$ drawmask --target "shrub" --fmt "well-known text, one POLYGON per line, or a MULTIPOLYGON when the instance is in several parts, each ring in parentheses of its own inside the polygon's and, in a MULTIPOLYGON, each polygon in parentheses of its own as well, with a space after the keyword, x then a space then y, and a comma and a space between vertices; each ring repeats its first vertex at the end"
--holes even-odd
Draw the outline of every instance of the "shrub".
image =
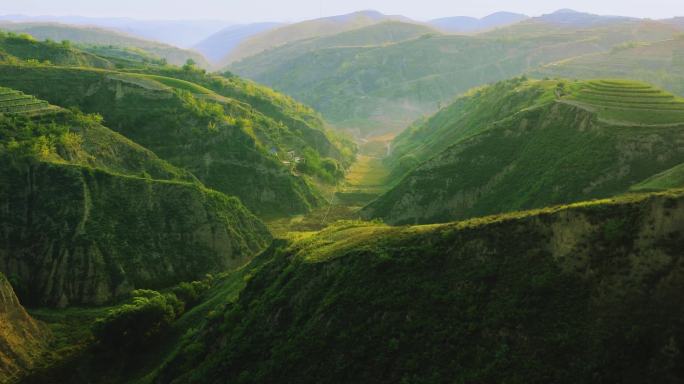
POLYGON ((190 308, 198 304, 203 294, 208 291, 211 286, 209 282, 205 281, 195 281, 190 283, 186 282, 180 284, 180 285, 173 289, 173 294, 180 300, 185 303, 185 309, 190 308))
POLYGON ((173 321, 183 310, 183 304, 172 294, 162 294, 156 291, 146 290, 137 290, 132 293, 131 302, 110 311, 105 318, 97 320, 94 326, 93 333, 98 341, 105 346, 123 348, 137 347, 142 346, 156 336, 167 330, 173 321))

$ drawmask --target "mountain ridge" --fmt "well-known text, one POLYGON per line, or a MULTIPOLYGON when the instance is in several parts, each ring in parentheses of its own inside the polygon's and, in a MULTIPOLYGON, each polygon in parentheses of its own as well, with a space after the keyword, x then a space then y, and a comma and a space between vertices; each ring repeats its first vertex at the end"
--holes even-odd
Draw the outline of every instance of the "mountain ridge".
POLYGON ((462 98, 407 136, 400 136, 395 143, 395 169, 398 182, 392 189, 364 208, 362 215, 366 218, 381 218, 392 224, 416 224, 444 222, 478 216, 611 196, 628 192, 631 186, 682 162, 677 143, 684 139, 684 102, 680 99, 644 84, 624 81, 608 81, 574 82, 561 80, 529 81, 519 79, 487 87, 462 98), (426 146, 406 147, 413 137, 426 146), (500 110, 500 115, 489 116, 487 110, 493 108, 500 110))
POLYGON ((678 249, 682 242, 683 206, 682 190, 661 194, 633 196, 456 223, 416 227, 394 227, 365 223, 340 223, 316 235, 304 236, 269 252, 270 261, 251 277, 238 299, 200 329, 193 342, 189 342, 161 369, 156 382, 200 381, 210 383, 239 378, 249 383, 285 380, 304 383, 325 382, 380 382, 464 380, 574 383, 578 381, 639 382, 655 378, 666 382, 679 377, 672 356, 662 352, 671 341, 668 330, 682 328, 677 322, 682 310, 674 304, 684 281, 678 249), (316 355, 318 364, 309 364, 316 355), (318 352, 327 345, 326 354, 318 352))
POLYGON ((457 33, 476 33, 495 28, 502 27, 528 19, 527 15, 503 11, 491 14, 482 18, 462 16, 449 17, 431 20, 427 23, 440 29, 444 32, 457 33))

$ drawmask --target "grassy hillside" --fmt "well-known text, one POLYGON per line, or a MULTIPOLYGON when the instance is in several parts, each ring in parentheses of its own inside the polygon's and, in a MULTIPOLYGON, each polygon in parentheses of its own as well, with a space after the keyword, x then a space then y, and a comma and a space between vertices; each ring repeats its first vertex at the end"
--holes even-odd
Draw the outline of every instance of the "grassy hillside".
MULTIPOLYGON (((311 105, 336 125, 361 132, 389 130, 399 131, 421 116, 432 113, 468 89, 519 75, 545 64, 586 54, 610 51, 614 46, 630 41, 656 41, 671 38, 678 31, 669 25, 653 22, 630 21, 606 26, 587 28, 571 28, 533 24, 527 27, 517 25, 500 29, 495 32, 472 36, 425 35, 408 41, 378 46, 337 46, 311 50, 292 56, 290 46, 279 47, 263 54, 247 58, 230 67, 236 73, 273 87, 311 105)), ((358 36, 375 27, 355 31, 358 36)))
POLYGON ((314 37, 288 43, 277 48, 268 50, 231 64, 230 68, 238 72, 247 71, 251 74, 259 74, 263 72, 267 72, 280 62, 286 62, 295 60, 301 55, 320 50, 338 48, 371 47, 386 45, 416 38, 428 34, 438 34, 435 30, 427 26, 417 24, 395 21, 385 21, 366 27, 323 37, 314 37))
POLYGON ((319 119, 309 109, 267 90, 237 80, 204 78, 212 86, 227 94, 232 90, 246 100, 259 100, 261 105, 251 105, 217 93, 199 84, 168 76, 54 67, 2 66, 0 70, 0 83, 34 93, 55 104, 63 106, 76 106, 87 112, 102 114, 108 125, 132 140, 150 149, 162 158, 193 173, 209 187, 239 197, 252 211, 264 215, 277 215, 306 212, 319 203, 318 191, 309 182, 306 175, 330 182, 340 175, 342 156, 337 146, 330 142, 319 119), (304 161, 295 165, 288 154, 291 150, 304 161))
POLYGON ((684 95, 684 42, 684 38, 671 39, 650 43, 633 41, 617 46, 608 52, 582 56, 548 64, 534 72, 534 76, 559 76, 569 78, 630 78, 650 82, 679 95, 684 95))
MULTIPOLYGON (((197 279, 207 273, 240 266, 267 244, 271 237, 264 225, 237 200, 206 188, 187 172, 173 167, 149 151, 101 125, 100 116, 45 109, 43 113, 18 111, 0 113, 0 198, 5 208, 0 215, 2 237, 7 240, 0 246, 0 271, 5 273, 24 302, 31 305, 64 306, 78 304, 102 304, 138 288, 168 287, 181 281, 197 279)), ((0 90, 1 94, 13 94, 7 90, 0 90)))
POLYGON ((203 56, 199 53, 174 47, 169 45, 141 39, 110 30, 92 27, 85 27, 54 23, 11 23, 5 22, 0 24, 0 30, 29 34, 39 40, 49 39, 55 41, 67 40, 79 45, 89 45, 106 46, 111 45, 128 48, 139 48, 153 55, 166 59, 170 64, 183 65, 188 59, 192 59, 202 67, 208 68, 209 64, 203 56))
POLYGON ((164 66, 166 60, 159 57, 139 48, 124 47, 111 45, 81 45, 80 49, 98 56, 112 63, 116 68, 143 68, 153 66, 164 66))
POLYGON ((680 252, 683 242, 684 199, 680 191, 666 194, 637 196, 436 226, 394 227, 363 223, 343 223, 317 234, 306 236, 271 253, 271 261, 252 273, 237 301, 211 313, 206 324, 191 333, 180 353, 165 366, 154 382, 176 383, 263 382, 329 383, 368 382, 511 382, 515 383, 664 382, 672 383, 682 380, 677 352, 682 344, 681 307, 676 304, 684 287, 680 252))
POLYGON ((228 56, 225 61, 220 63, 221 67, 231 63, 289 43, 312 38, 328 36, 364 27, 388 20, 404 20, 400 17, 384 15, 374 11, 362 11, 346 15, 310 20, 285 26, 264 32, 258 34, 240 43, 228 56))
POLYGON ((681 164, 651 177, 635 185, 630 189, 633 191, 657 191, 684 187, 684 164, 681 164))
POLYGON ((395 138, 391 146, 391 153, 385 160, 393 169, 395 179, 407 171, 434 156, 463 138, 479 133, 487 128, 493 123, 524 109, 540 105, 553 99, 553 90, 546 87, 540 87, 533 83, 525 84, 522 78, 500 82, 488 87, 475 88, 442 109, 429 119, 418 121, 395 138))
POLYGON ((443 222, 464 218, 610 196, 627 192, 632 185, 681 163, 684 159, 679 143, 684 139, 684 102, 648 84, 614 80, 579 82, 547 81, 525 81, 517 79, 485 89, 458 101, 407 136, 398 138, 397 149, 405 152, 398 161, 399 166, 418 164, 395 187, 364 209, 364 216, 381 218, 391 223, 415 223, 443 222), (406 145, 413 140, 424 143, 426 147, 406 145), (490 115, 490 110, 499 110, 499 115, 490 115))
MULTIPOLYGON (((285 124, 288 137, 283 137, 289 147, 303 153, 307 145, 324 157, 332 158, 345 168, 352 160, 355 149, 354 144, 347 138, 328 129, 318 113, 311 108, 269 88, 226 72, 222 74, 207 74, 201 71, 190 71, 166 67, 157 69, 148 69, 143 73, 156 74, 165 78, 170 78, 182 80, 204 87, 204 93, 213 93, 242 102, 250 108, 277 122, 285 124)), ((309 159, 315 162, 316 159, 309 159)))
POLYGON ((38 42, 30 35, 21 35, 0 32, 0 51, 7 55, 4 59, 0 57, 0 61, 5 62, 20 60, 25 61, 39 62, 43 63, 47 62, 58 65, 75 66, 86 66, 100 68, 114 68, 113 64, 107 60, 97 56, 80 50, 73 47, 68 42, 58 43, 51 41, 38 42))

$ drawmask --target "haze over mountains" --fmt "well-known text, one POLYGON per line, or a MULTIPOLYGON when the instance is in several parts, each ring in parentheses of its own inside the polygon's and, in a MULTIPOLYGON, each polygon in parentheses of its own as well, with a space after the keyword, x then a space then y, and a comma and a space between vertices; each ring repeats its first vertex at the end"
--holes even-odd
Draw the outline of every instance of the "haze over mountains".
MULTIPOLYGON (((384 21, 397 21, 429 25, 444 33, 479 33, 529 20, 530 16, 509 12, 497 12, 480 19, 464 16, 447 17, 421 22, 402 16, 388 16, 376 11, 360 11, 352 14, 328 17, 291 24, 274 22, 263 22, 247 24, 237 24, 229 21, 207 20, 140 20, 129 18, 102 18, 75 16, 40 16, 8 15, 0 16, 0 20, 22 23, 57 23, 85 27, 97 27, 114 30, 128 35, 172 45, 182 48, 191 48, 201 53, 216 67, 221 68, 228 64, 256 54, 266 49, 276 47, 287 43, 314 37, 321 37, 367 26, 384 21)), ((589 27, 630 18, 593 15, 565 9, 557 12, 531 19, 541 22, 578 27, 589 27)), ((677 19, 672 19, 671 24, 677 24, 677 19)), ((84 38, 83 42, 90 43, 90 40, 84 38)), ((39 38, 50 37, 42 34, 39 38)), ((22 29, 19 25, 12 29, 22 29)))
POLYGON ((429 24, 445 32, 466 33, 481 32, 490 29, 513 24, 527 19, 530 17, 525 15, 507 12, 498 12, 480 19, 471 17, 461 16, 436 19, 429 21, 429 24))
POLYGON ((234 23, 228 21, 206 20, 138 20, 130 18, 100 18, 77 16, 36 16, 14 15, 0 16, 0 20, 19 22, 25 23, 29 22, 38 23, 55 23, 85 26, 94 26, 111 29, 138 37, 161 42, 183 48, 189 48, 208 36, 234 23))

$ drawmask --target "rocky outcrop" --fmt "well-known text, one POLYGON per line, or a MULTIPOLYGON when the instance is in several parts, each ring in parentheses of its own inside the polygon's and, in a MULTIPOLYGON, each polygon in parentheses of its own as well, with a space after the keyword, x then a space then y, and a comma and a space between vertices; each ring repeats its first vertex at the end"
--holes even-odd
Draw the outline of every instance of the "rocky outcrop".
POLYGON ((24 166, 15 166, 5 162, 0 173, 0 270, 16 282, 15 289, 24 302, 33 305, 65 306, 76 304, 103 304, 137 288, 162 288, 184 281, 197 279, 210 272, 220 271, 239 266, 267 245, 271 237, 266 227, 237 200, 207 189, 196 183, 157 180, 120 175, 80 166, 39 162, 24 166))
POLYGON ((46 326, 33 319, 25 310, 20 303, 6 277, 0 272, 0 383, 4 384, 13 382, 21 376, 24 372, 32 367, 43 351, 50 337, 50 333, 46 326))

